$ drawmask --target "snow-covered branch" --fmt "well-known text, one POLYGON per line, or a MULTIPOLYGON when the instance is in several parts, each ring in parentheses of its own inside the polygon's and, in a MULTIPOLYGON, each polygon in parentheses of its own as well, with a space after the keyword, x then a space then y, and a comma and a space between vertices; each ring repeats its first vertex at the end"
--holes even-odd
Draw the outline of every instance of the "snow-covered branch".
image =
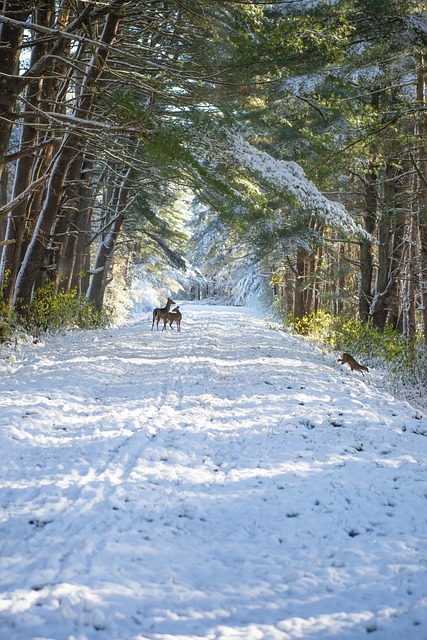
POLYGON ((291 193, 302 205, 325 221, 328 225, 341 228, 347 235, 362 235, 366 236, 366 232, 358 225, 354 221, 342 204, 327 199, 305 175, 303 170, 297 163, 278 160, 267 153, 259 150, 238 134, 230 133, 228 154, 251 172, 259 175, 268 182, 291 193))

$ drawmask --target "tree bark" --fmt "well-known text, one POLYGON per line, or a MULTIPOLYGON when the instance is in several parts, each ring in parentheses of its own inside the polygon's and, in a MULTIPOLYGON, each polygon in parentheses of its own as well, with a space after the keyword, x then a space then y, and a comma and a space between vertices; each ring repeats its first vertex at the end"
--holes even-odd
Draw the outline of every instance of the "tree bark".
POLYGON ((417 243, 418 233, 418 227, 416 215, 412 208, 410 215, 409 227, 405 241, 406 247, 406 256, 403 277, 402 321, 402 331, 409 345, 413 345, 416 337, 416 306, 415 302, 416 298, 415 292, 416 272, 415 266, 418 242, 417 243))
POLYGON ((76 287, 81 294, 81 282, 85 264, 85 255, 88 250, 89 244, 90 222, 93 205, 96 194, 92 184, 93 161, 80 158, 79 167, 78 183, 75 188, 75 201, 72 205, 63 230, 64 238, 55 238, 55 244, 61 244, 61 250, 58 257, 57 290, 68 291, 76 287))
MULTIPOLYGON (((74 155, 82 149, 86 139, 75 130, 66 135, 54 163, 46 197, 33 237, 29 245, 17 278, 14 299, 16 310, 19 317, 25 317, 27 311, 31 301, 37 274, 42 270, 46 249, 50 240, 51 230, 60 207, 66 175, 74 155)), ((119 8, 127 0, 115 0, 114 9, 107 15, 100 42, 102 46, 93 54, 83 81, 82 90, 78 100, 75 117, 89 120, 96 94, 95 86, 105 67, 108 56, 108 48, 104 45, 111 45, 115 40, 120 22, 120 15, 119 8)))
POLYGON ((305 295, 304 291, 305 279, 305 269, 306 251, 300 247, 297 252, 295 273, 296 275, 295 280, 294 303, 294 319, 298 320, 304 317, 305 313, 305 295))
MULTIPOLYGON (((42 78, 35 78, 27 85, 25 105, 21 122, 22 126, 20 148, 22 155, 17 161, 14 185, 12 195, 12 200, 19 197, 30 185, 34 179, 33 170, 36 158, 35 154, 27 152, 36 145, 37 137, 37 131, 36 124, 38 119, 36 115, 40 107, 43 84, 42 78)), ((4 282, 3 298, 6 303, 11 303, 21 260, 21 255, 30 198, 24 199, 9 213, 5 238, 9 243, 3 251, 1 268, 1 272, 4 282)), ((54 0, 51 1, 35 11, 35 19, 38 24, 50 26, 54 15, 54 0)), ((33 46, 31 54, 30 65, 31 67, 46 53, 47 45, 44 41, 33 46)))
MULTIPOLYGON (((359 296, 359 319, 363 323, 368 321, 370 314, 372 299, 373 259, 373 250, 371 241, 367 239, 361 239, 360 244, 360 273, 359 296)), ((364 224, 365 230, 372 236, 375 230, 378 205, 377 178, 377 173, 372 165, 363 180, 364 186, 365 201, 364 224)))
POLYGON ((125 217, 125 211, 128 201, 130 186, 130 181, 132 174, 132 169, 129 169, 124 177, 116 198, 116 214, 111 222, 110 227, 104 239, 100 242, 96 259, 87 294, 87 298, 92 301, 96 309, 101 310, 103 303, 105 291, 108 281, 109 272, 112 262, 118 238, 122 230, 125 217))
MULTIPOLYGON (((427 219, 427 147, 426 143, 427 133, 427 115, 425 111, 427 104, 426 94, 427 88, 427 60, 424 51, 419 51, 417 55, 417 105, 419 109, 417 116, 416 136, 419 143, 419 148, 417 162, 418 185, 417 198, 417 202, 419 214, 420 261, 419 278, 419 282, 421 301, 421 310, 424 342, 426 353, 427 351, 427 219)), ((426 373, 426 385, 427 383, 427 371, 426 373)))
MULTIPOLYGON (((19 27, 6 23, 0 23, 0 68, 2 72, 0 79, 0 182, 5 168, 4 159, 7 152, 13 123, 15 118, 14 111, 16 100, 22 88, 22 81, 19 74, 19 63, 24 27, 19 27)), ((3 0, 1 13, 4 17, 23 22, 30 16, 34 5, 34 0, 3 0)))
POLYGON ((374 325, 382 330, 386 324, 389 312, 389 306, 390 300, 395 290, 397 274, 395 267, 396 256, 393 255, 393 235, 396 231, 396 193, 399 170, 392 162, 388 162, 385 169, 384 201, 378 228, 378 267, 372 306, 371 313, 371 317, 374 325))

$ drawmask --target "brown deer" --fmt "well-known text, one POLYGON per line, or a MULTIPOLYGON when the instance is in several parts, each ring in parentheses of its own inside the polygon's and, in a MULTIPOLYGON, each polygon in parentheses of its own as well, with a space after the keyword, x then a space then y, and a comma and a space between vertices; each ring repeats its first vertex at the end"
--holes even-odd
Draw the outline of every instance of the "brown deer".
POLYGON ((369 372, 369 368, 365 366, 360 364, 348 353, 343 353, 342 357, 337 361, 342 364, 346 364, 346 363, 350 366, 351 370, 351 371, 356 370, 361 372, 363 377, 364 375, 363 371, 369 372))
POLYGON ((156 308, 153 310, 152 331, 154 326, 155 321, 157 322, 156 326, 158 331, 158 326, 160 319, 164 319, 164 330, 166 327, 167 318, 171 305, 176 303, 172 299, 168 297, 167 302, 165 307, 161 308, 156 308))
MULTIPOLYGON (((177 307, 168 313, 167 321, 169 321, 170 326, 173 330, 173 322, 176 322, 177 327, 177 331, 180 331, 181 320, 182 318, 182 314, 179 310, 179 306, 177 306, 177 307)), ((166 322, 165 325, 166 327, 166 322)))

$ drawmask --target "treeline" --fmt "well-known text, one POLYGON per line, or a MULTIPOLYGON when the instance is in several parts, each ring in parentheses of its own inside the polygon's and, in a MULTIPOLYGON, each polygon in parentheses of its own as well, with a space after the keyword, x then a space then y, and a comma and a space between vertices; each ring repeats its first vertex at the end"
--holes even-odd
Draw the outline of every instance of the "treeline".
MULTIPOLYGON (((362 323, 369 322, 380 330, 391 325, 412 341, 418 329, 427 338, 427 56, 427 14, 423 5, 417 2, 374 2, 336 3, 333 7, 304 14, 307 37, 304 54, 297 52, 298 42, 284 46, 284 56, 276 60, 289 65, 294 61, 301 76, 284 79, 283 90, 287 92, 293 107, 279 105, 282 112, 289 114, 297 136, 288 127, 287 140, 297 158, 320 187, 343 203, 367 234, 346 242, 335 233, 333 228, 312 219, 307 222, 315 239, 309 248, 300 246, 288 266, 277 271, 276 284, 283 286, 286 298, 293 294, 294 313, 300 317, 321 308, 348 316, 357 315, 362 323), (294 283, 292 294, 289 282, 294 283)), ((291 22, 282 14, 279 18, 277 37, 285 38, 291 24, 302 24, 302 15, 295 15, 291 22)))

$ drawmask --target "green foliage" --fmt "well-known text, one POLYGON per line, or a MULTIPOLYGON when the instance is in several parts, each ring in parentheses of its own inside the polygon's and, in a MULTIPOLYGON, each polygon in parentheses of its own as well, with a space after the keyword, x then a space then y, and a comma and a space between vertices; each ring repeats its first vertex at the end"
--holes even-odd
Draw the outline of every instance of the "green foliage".
POLYGON ((57 293, 53 283, 49 283, 44 287, 37 290, 28 310, 26 325, 30 331, 56 331, 69 328, 88 329, 100 328, 106 324, 105 314, 96 310, 91 302, 83 296, 79 297, 75 291, 57 293))
POLYGON ((13 313, 10 308, 10 306, 6 300, 4 300, 3 293, 7 285, 7 281, 9 277, 9 272, 4 273, 4 279, 5 281, 1 287, 0 285, 0 343, 7 341, 11 334, 13 326, 13 313))
POLYGON ((370 323, 361 324, 358 320, 341 321, 337 316, 330 321, 329 331, 329 335, 325 337, 325 342, 331 349, 342 352, 346 351, 357 354, 358 356, 370 359, 371 362, 382 362, 391 363, 404 352, 409 351, 407 343, 403 335, 390 327, 387 327, 382 331, 370 323))
POLYGON ((300 318, 296 318, 292 319, 292 317, 288 316, 287 322, 292 324, 295 331, 301 335, 312 335, 320 340, 325 331, 328 332, 330 329, 331 320, 333 317, 322 311, 317 312, 319 313, 313 313, 300 318))
POLYGON ((118 90, 116 89, 105 95, 101 96, 101 103, 106 107, 106 114, 109 118, 114 119, 114 122, 126 124, 132 123, 133 126, 147 126, 147 121, 149 117, 147 110, 141 103, 140 96, 130 90, 118 90))

